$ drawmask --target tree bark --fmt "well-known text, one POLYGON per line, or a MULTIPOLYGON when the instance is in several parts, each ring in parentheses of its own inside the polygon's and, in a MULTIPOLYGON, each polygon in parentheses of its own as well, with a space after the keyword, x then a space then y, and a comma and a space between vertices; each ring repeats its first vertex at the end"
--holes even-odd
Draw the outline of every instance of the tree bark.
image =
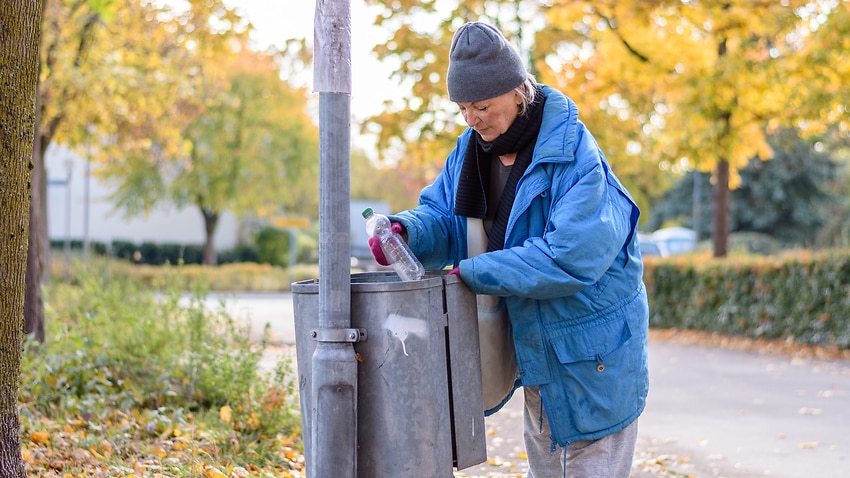
MULTIPOLYGON (((44 323, 43 300, 41 285, 44 280, 44 272, 50 261, 49 253, 50 249, 47 224, 47 178, 44 161, 44 154, 47 145, 43 140, 40 129, 41 109, 38 93, 35 98, 35 120, 32 150, 31 197, 29 227, 29 239, 26 274, 26 292, 24 306, 24 334, 32 334, 33 338, 43 343, 45 338, 44 323)), ((38 87, 41 70, 41 63, 39 59, 37 68, 36 91, 38 87)), ((45 0, 39 0, 41 18, 43 18, 45 6, 45 0)))
MULTIPOLYGON (((45 258, 43 241, 39 240, 39 232, 43 217, 39 193, 33 189, 29 210, 29 228, 28 251, 26 265, 26 285, 24 315, 24 326, 23 330, 25 334, 32 334, 33 338, 40 342, 44 342, 45 337, 44 324, 43 299, 41 285, 43 280, 45 265, 45 258)), ((32 177, 31 182, 36 189, 40 179, 40 169, 38 161, 33 161, 32 177)))
POLYGON ((713 213, 712 230, 713 256, 718 258, 726 256, 728 239, 730 208, 729 173, 729 165, 728 161, 722 161, 718 163, 715 176, 715 183, 713 189, 713 202, 714 206, 713 213))
POLYGON ((0 201, 0 308, 0 478, 25 478, 25 468, 21 453, 20 431, 17 401, 21 367, 23 310, 26 285, 26 272, 32 185, 31 177, 36 107, 35 102, 38 71, 41 13, 41 0, 7 0, 0 3, 0 83, 3 91, 0 95, 0 201))
MULTIPOLYGON (((727 253, 727 247, 730 218, 730 201, 729 180, 730 166, 728 160, 729 149, 726 149, 724 158, 717 163, 713 193, 712 241, 713 245, 713 257, 718 258, 725 257, 727 253)), ((725 144, 730 133, 731 113, 725 111, 718 119, 722 125, 719 141, 725 144)), ((717 48, 718 59, 725 57, 728 52, 727 41, 725 37, 721 37, 717 48)), ((731 9, 731 4, 726 3, 721 6, 723 10, 731 9)))
POLYGON ((205 240, 203 252, 203 265, 216 265, 217 261, 216 253, 214 245, 214 236, 217 226, 219 218, 219 214, 206 207, 202 207, 201 210, 204 220, 205 230, 205 240))

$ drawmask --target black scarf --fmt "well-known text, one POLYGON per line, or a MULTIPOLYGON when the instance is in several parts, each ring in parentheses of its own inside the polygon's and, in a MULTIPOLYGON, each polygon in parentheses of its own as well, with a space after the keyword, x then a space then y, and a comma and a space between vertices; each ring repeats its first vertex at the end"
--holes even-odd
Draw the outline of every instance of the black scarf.
POLYGON ((540 130, 545 99, 541 86, 535 86, 535 97, 524 115, 518 116, 508 130, 491 142, 484 141, 478 133, 473 131, 465 153, 458 183, 454 213, 460 216, 485 218, 488 207, 496 206, 487 204, 491 163, 493 159, 506 154, 518 153, 505 186, 488 238, 488 251, 503 249, 507 224, 515 197, 517 183, 530 164, 536 140, 540 130))

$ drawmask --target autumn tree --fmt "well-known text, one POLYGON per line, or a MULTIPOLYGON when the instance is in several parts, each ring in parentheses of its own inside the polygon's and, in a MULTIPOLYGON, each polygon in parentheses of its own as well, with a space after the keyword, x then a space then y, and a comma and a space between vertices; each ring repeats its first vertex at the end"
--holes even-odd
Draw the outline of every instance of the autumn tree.
POLYGON ((22 478, 26 476, 21 452, 20 431, 17 401, 22 349, 22 330, 29 227, 32 157, 36 108, 35 102, 38 73, 38 51, 40 36, 41 2, 37 0, 10 0, 0 4, 0 82, 2 89, 0 96, 0 169, 0 250, 0 478, 22 478))
MULTIPOLYGON (((541 81, 549 81, 541 67, 547 66, 541 62, 547 52, 535 43, 536 36, 553 27, 546 24, 545 7, 534 1, 469 1, 441 3, 439 9, 434 2, 413 0, 404 2, 402 9, 396 3, 382 0, 369 0, 369 4, 385 7, 374 23, 392 33, 388 41, 375 47, 374 51, 381 60, 397 66, 393 77, 411 93, 386 104, 384 112, 369 119, 364 123, 362 130, 376 135, 383 164, 397 168, 411 178, 421 178, 413 185, 417 191, 436 176, 465 126, 456 106, 448 100, 445 83, 445 74, 448 67, 449 49, 454 31, 466 21, 486 21, 498 27, 526 60, 530 71, 541 81)), ((600 107, 588 108, 580 97, 572 97, 578 102, 583 120, 590 125, 618 174, 631 191, 642 208, 648 209, 650 193, 663 179, 663 172, 646 156, 628 156, 625 142, 640 133, 639 119, 625 116, 622 112, 612 119, 600 113, 600 107), (623 123, 621 130, 608 127, 611 121, 623 123)), ((572 94, 558 82, 552 85, 572 94)), ((620 104, 615 97, 609 101, 616 106, 620 104)))
POLYGON ((247 30, 239 16, 220 1, 189 0, 185 9, 176 11, 167 6, 136 0, 121 3, 97 0, 44 0, 35 143, 33 150, 33 190, 30 214, 30 243, 27 268, 27 282, 24 331, 39 340, 44 339, 44 321, 41 285, 49 259, 46 201, 47 189, 44 156, 50 143, 64 144, 81 153, 97 165, 124 150, 134 153, 152 148, 151 136, 157 135, 156 150, 178 151, 184 143, 173 125, 181 119, 192 118, 200 109, 192 97, 194 85, 191 80, 199 77, 197 70, 190 67, 198 56, 215 57, 219 47, 229 39, 231 31, 244 35, 247 30), (159 118, 168 118, 173 121, 163 122, 159 118))
POLYGON ((411 96, 371 122, 384 145, 396 140, 405 143, 420 132, 427 139, 447 138, 442 147, 450 148, 457 129, 438 110, 445 102, 445 75, 452 32, 465 21, 486 20, 500 27, 528 57, 530 67, 540 81, 564 91, 578 103, 582 117, 600 141, 613 166, 643 207, 656 188, 665 187, 663 171, 678 174, 694 169, 712 172, 714 188, 713 242, 715 256, 725 256, 729 208, 729 188, 738 185, 738 172, 752 156, 770 157, 765 132, 786 125, 808 127, 847 119, 840 70, 847 67, 847 2, 812 2, 797 0, 784 2, 737 0, 698 2, 560 0, 542 5, 536 2, 468 1, 453 3, 453 10, 437 11, 434 2, 409 0, 399 9, 395 2, 373 0, 387 8, 375 21, 395 32, 389 42, 375 48, 380 57, 401 64, 398 73, 401 83, 411 85, 411 96), (818 97, 805 107, 791 113, 786 106, 797 98, 818 97), (429 15, 433 22, 413 21, 413 16, 429 15), (434 125, 434 131, 419 126, 422 122, 434 125))
POLYGON ((351 193, 351 199, 369 199, 388 203, 392 212, 414 208, 417 204, 421 187, 422 175, 405 168, 399 168, 374 164, 372 159, 368 157, 364 151, 353 149, 351 155, 351 167, 350 171, 351 193))
POLYGON ((233 51, 199 66, 202 71, 228 72, 218 81, 206 81, 195 92, 195 96, 202 98, 201 111, 183 130, 185 151, 157 152, 155 162, 146 154, 127 154, 111 160, 104 173, 120 182, 117 197, 119 206, 132 213, 145 211, 163 202, 177 207, 192 206, 200 210, 205 224, 204 264, 215 264, 213 237, 221 214, 227 210, 244 217, 267 218, 288 214, 315 216, 317 212, 318 164, 318 130, 308 117, 306 92, 291 87, 279 77, 280 67, 275 56, 250 50, 243 43, 233 51))
POLYGON ((800 10, 801 19, 807 27, 797 39, 801 51, 788 65, 787 77, 783 78, 784 87, 794 93, 788 96, 785 112, 799 127, 813 135, 829 134, 835 143, 850 143, 850 80, 850 35, 850 2, 842 0, 838 2, 827 2, 831 9, 827 18, 812 4, 800 10))

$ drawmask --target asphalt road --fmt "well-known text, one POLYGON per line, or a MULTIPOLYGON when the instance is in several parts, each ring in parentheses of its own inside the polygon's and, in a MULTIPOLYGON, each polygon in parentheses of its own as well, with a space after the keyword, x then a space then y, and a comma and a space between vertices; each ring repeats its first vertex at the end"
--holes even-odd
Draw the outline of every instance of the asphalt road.
MULTIPOLYGON (((633 472, 635 478, 671 476, 743 478, 756 477, 796 478, 850 478, 850 362, 795 358, 774 354, 752 353, 654 340, 650 344, 650 392, 647 408, 639 422, 639 439, 633 472)), ((457 472, 458 477, 525 477, 526 468, 522 443, 522 398, 519 392, 500 412, 486 420, 488 432, 488 463, 457 472)), ((210 301, 223 299, 232 315, 250 321, 254 338, 259 338, 267 322, 273 346, 265 360, 272 365, 281 353, 291 353, 295 335, 291 295, 286 294, 247 294, 211 296, 210 301)))

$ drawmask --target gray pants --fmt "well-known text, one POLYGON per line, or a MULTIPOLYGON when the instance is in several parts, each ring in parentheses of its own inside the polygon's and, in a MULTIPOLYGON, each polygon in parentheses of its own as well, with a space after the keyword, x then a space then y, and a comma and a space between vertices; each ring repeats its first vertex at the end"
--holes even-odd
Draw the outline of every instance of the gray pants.
POLYGON ((629 478, 638 432, 637 419, 623 430, 597 440, 575 442, 568 444, 566 452, 559 446, 551 453, 552 442, 548 420, 542 408, 539 387, 524 387, 524 439, 529 465, 528 478, 629 478))

